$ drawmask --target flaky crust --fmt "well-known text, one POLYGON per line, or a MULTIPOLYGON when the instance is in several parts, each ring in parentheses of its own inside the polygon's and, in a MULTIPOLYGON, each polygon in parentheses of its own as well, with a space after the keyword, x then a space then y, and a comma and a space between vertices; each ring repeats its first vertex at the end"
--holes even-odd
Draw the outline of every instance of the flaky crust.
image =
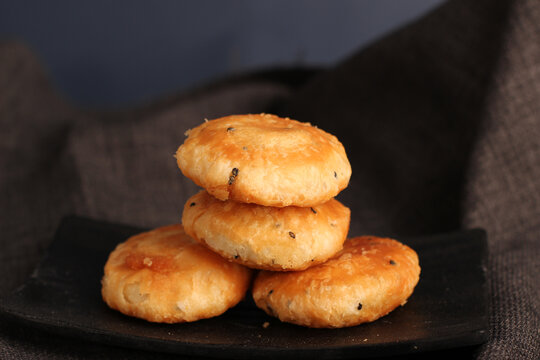
POLYGON ((205 191, 201 191, 186 202, 183 213, 182 222, 188 234, 225 258, 252 268, 281 271, 300 270, 325 261, 340 250, 347 235, 350 218, 350 210, 334 198, 320 205, 306 208, 293 206, 281 208, 268 207, 231 201, 220 201, 211 196, 205 191))
POLYGON ((228 262, 199 244, 185 234, 181 225, 173 225, 163 227, 131 237, 126 242, 119 244, 109 257, 104 269, 104 276, 102 280, 102 297, 109 306, 125 314, 154 322, 174 323, 194 321, 219 315, 238 303, 244 296, 249 286, 251 271, 239 265, 228 262))
POLYGON ((282 321, 315 328, 335 328, 352 326, 373 321, 387 314, 400 305, 404 304, 412 293, 419 279, 420 269, 417 255, 412 249, 392 239, 364 236, 347 240, 342 251, 323 264, 313 267, 301 272, 279 273, 262 271, 256 278, 253 287, 253 297, 258 307, 262 309, 270 315, 278 317, 282 321))
POLYGON ((351 174, 351 168, 343 146, 335 137, 309 124, 267 114, 232 115, 206 122, 187 132, 188 137, 176 153, 177 163, 183 174, 205 189, 212 195, 221 200, 229 199, 246 203, 254 203, 266 206, 281 207, 293 205, 306 207, 316 205, 327 201, 335 196, 348 185, 351 174))

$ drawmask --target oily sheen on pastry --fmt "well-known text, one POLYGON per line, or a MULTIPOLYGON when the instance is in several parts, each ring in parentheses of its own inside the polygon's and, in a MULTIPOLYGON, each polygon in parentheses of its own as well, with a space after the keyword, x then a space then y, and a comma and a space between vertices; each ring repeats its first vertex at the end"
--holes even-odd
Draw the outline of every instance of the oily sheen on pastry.
POLYGON ((352 326, 373 321, 387 314, 399 306, 404 304, 412 293, 419 279, 420 270, 417 254, 410 248, 396 240, 366 236, 352 238, 346 241, 342 250, 327 262, 310 268, 304 271, 281 273, 264 271, 259 273, 253 284, 253 297, 257 306, 270 315, 277 317, 282 321, 315 328, 335 328, 352 326))
POLYGON ((219 315, 238 303, 244 296, 250 283, 251 271, 243 266, 229 262, 202 246, 185 234, 182 225, 170 225, 133 236, 123 243, 119 244, 109 257, 104 269, 104 275, 102 281, 102 297, 110 307, 125 314, 154 322, 174 323, 181 322, 189 322, 219 315))
POLYGON ((177 163, 183 174, 205 189, 213 196, 221 200, 229 200, 275 207, 294 206, 310 207, 327 201, 334 197, 347 186, 351 175, 351 168, 343 146, 336 137, 310 124, 268 114, 229 115, 228 116, 205 122, 185 133, 188 137, 176 152, 177 163))
POLYGON ((211 196, 205 191, 201 191, 186 202, 183 213, 182 222, 188 234, 225 258, 252 268, 280 271, 301 270, 325 261, 341 249, 348 232, 351 211, 334 198, 322 204, 311 207, 301 207, 291 206, 282 208, 268 207, 231 201, 221 201, 211 196))

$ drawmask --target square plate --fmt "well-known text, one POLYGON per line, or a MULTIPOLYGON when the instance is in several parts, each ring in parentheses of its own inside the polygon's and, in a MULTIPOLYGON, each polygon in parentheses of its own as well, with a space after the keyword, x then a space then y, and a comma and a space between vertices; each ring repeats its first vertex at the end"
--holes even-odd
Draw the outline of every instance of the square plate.
POLYGON ((311 329, 280 322, 256 308, 249 295, 239 305, 216 318, 181 324, 156 324, 125 316, 108 308, 101 299, 100 282, 107 257, 117 244, 142 229, 72 216, 64 219, 46 256, 28 280, 12 294, 0 301, 0 313, 12 320, 60 334, 104 343, 161 352, 224 358, 273 358, 277 357, 358 358, 404 354, 481 344, 487 340, 488 319, 485 265, 487 258, 486 232, 479 229, 429 236, 399 239, 417 251, 422 269, 420 281, 408 303, 375 322, 344 329, 311 329), (263 322, 269 322, 270 326, 263 328, 263 322))

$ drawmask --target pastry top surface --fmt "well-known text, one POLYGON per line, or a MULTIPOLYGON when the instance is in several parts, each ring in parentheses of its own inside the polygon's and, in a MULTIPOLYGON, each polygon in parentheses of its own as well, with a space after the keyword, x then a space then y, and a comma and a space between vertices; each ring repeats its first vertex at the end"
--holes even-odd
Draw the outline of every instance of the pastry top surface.
POLYGON ((278 207, 293 205, 300 206, 310 206, 320 204, 335 196, 348 185, 351 174, 351 168, 343 146, 336 137, 310 124, 268 114, 230 115, 206 122, 186 132, 188 136, 176 153, 177 163, 183 174, 217 198, 223 200, 231 199, 236 201, 278 207))
POLYGON ((102 280, 102 296, 109 306, 125 314, 157 322, 176 322, 191 321, 219 315, 242 299, 249 285, 251 273, 249 269, 227 261, 199 244, 185 233, 181 225, 170 225, 133 236, 123 243, 119 244, 109 257, 104 269, 104 276, 102 280))
POLYGON ((301 270, 325 261, 340 250, 347 236, 350 219, 350 210, 338 201, 334 199, 312 207, 300 207, 292 206, 280 208, 242 203, 230 200, 221 201, 213 197, 203 190, 189 199, 184 206, 182 222, 188 234, 214 251, 231 260, 252 268, 280 271, 301 270))
POLYGON ((253 288, 253 296, 257 305, 268 313, 288 322, 311 327, 339 327, 352 326, 365 322, 373 321, 385 315, 400 305, 404 305, 419 280, 420 268, 417 253, 404 244, 392 239, 369 236, 363 236, 347 240, 342 250, 326 262, 301 272, 279 273, 263 271, 256 278, 253 288))

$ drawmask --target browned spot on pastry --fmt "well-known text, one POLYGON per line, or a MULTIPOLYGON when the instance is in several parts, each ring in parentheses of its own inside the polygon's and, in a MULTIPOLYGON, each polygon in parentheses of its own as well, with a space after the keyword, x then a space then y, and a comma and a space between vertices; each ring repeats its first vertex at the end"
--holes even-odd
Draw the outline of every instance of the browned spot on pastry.
POLYGON ((159 273, 166 273, 174 270, 173 260, 170 256, 158 255, 151 256, 140 253, 130 253, 125 259, 125 265, 133 270, 138 270, 146 268, 159 273))

